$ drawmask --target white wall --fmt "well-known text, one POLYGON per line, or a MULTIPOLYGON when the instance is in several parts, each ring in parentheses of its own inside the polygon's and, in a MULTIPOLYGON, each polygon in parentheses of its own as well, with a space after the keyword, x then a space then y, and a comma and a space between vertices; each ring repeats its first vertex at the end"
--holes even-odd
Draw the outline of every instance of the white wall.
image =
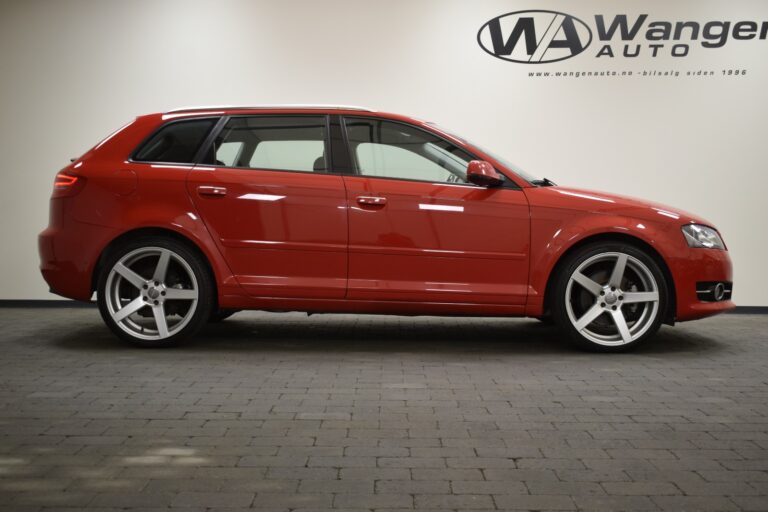
POLYGON ((648 198, 699 214, 713 221, 724 233, 736 268, 735 301, 741 305, 767 305, 765 259, 768 250, 766 192, 766 120, 768 116, 768 41, 731 41, 724 48, 707 50, 694 43, 688 58, 595 59, 596 42, 583 55, 555 64, 532 66, 499 61, 481 50, 475 40, 479 27, 491 18, 510 11, 535 8, 561 10, 594 24, 594 14, 641 13, 668 20, 768 20, 768 2, 755 1, 536 1, 392 0, 385 2, 347 0, 258 2, 246 0, 46 1, 0 1, 0 263, 0 299, 52 298, 37 270, 36 234, 47 224, 48 198, 54 173, 105 135, 139 114, 198 104, 323 103, 359 104, 434 120, 494 149, 526 169, 559 182, 648 198), (671 69, 680 70, 746 68, 748 75, 738 78, 599 78, 529 79, 530 70, 671 69))

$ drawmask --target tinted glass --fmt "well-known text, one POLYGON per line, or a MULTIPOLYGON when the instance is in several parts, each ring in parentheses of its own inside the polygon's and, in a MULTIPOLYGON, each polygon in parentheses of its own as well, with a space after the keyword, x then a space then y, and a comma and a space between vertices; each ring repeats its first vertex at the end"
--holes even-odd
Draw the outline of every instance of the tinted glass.
POLYGON ((230 119, 216 140, 213 148, 215 161, 210 163, 222 166, 270 170, 283 170, 309 172, 323 172, 328 169, 325 151, 326 129, 326 116, 255 116, 253 117, 238 117, 230 119))
POLYGON ((542 181, 542 179, 529 174, 521 170, 518 166, 513 164, 506 159, 493 152, 458 135, 454 132, 445 129, 441 127, 439 127, 443 132, 451 134, 454 137, 471 146, 472 146, 486 154, 500 163, 509 170, 514 172, 522 178, 532 184, 537 184, 536 182, 542 181))
POLYGON ((351 156, 360 175, 436 182, 466 183, 466 167, 472 159, 471 155, 435 135, 401 123, 380 120, 356 118, 345 118, 351 156))
POLYGON ((216 160, 226 166, 234 166, 238 159, 242 151, 244 146, 243 142, 227 142, 218 145, 216 152, 216 160))
POLYGON ((194 163, 194 158, 201 144, 210 130, 217 121, 217 119, 210 118, 185 121, 172 122, 163 127, 134 154, 133 160, 152 162, 185 163, 189 164, 194 163))

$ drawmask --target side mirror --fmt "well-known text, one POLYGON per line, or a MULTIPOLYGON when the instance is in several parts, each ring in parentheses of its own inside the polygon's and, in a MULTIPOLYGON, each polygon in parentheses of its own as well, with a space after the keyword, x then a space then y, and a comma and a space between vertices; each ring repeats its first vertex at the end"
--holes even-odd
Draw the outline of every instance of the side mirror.
POLYGON ((478 160, 474 160, 469 162, 467 169, 467 181, 480 186, 487 187, 496 187, 502 185, 503 181, 503 177, 499 174, 489 162, 478 160))

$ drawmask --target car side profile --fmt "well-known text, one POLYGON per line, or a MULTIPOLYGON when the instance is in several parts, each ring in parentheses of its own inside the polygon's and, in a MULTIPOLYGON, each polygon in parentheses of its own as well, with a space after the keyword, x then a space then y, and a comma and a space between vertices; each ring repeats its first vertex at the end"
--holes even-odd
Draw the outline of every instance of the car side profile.
POLYGON ((431 123, 403 116, 354 107, 302 106, 191 108, 138 117, 57 173, 50 205, 50 225, 38 236, 42 273, 54 294, 89 302, 95 293, 104 322, 119 337, 141 346, 167 346, 194 335, 206 322, 222 320, 237 310, 469 316, 526 316, 554 322, 577 344, 592 350, 619 351, 636 346, 666 324, 702 318, 732 309, 732 269, 726 246, 712 223, 676 209, 618 195, 565 187, 529 175, 490 152, 431 123))

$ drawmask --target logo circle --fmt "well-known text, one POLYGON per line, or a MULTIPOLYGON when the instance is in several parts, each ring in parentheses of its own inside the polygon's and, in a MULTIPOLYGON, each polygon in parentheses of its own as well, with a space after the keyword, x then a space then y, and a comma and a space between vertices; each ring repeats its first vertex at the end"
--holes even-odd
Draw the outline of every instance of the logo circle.
POLYGON ((541 64, 557 62, 571 58, 583 52, 591 43, 593 37, 591 28, 582 20, 574 16, 562 12, 547 10, 526 10, 511 12, 494 17, 481 26, 477 34, 478 45, 487 53, 499 59, 517 63, 532 64, 541 64), (545 60, 543 57, 550 48, 553 38, 566 23, 575 28, 577 35, 580 27, 582 34, 585 30, 588 37, 587 42, 582 45, 580 36, 571 34, 570 38, 575 37, 580 47, 577 52, 572 50, 570 55, 545 60), (546 47, 538 60, 523 60, 511 57, 518 44, 525 46, 528 54, 532 57, 539 51, 553 23, 559 19, 561 24, 555 28, 555 33, 548 39, 546 47), (506 42, 501 34, 501 23, 503 19, 512 17, 517 20, 506 42), (544 32, 536 32, 535 15, 541 17, 548 14, 554 15, 548 26, 544 27, 544 32), (490 48, 483 40, 486 33, 492 40, 496 36, 490 48), (535 50, 531 52, 530 43, 535 41, 535 50), (503 45, 502 52, 497 52, 499 43, 503 45), (521 24, 520 18, 525 18, 526 23, 521 24), (510 39, 512 44, 508 49, 510 39))

